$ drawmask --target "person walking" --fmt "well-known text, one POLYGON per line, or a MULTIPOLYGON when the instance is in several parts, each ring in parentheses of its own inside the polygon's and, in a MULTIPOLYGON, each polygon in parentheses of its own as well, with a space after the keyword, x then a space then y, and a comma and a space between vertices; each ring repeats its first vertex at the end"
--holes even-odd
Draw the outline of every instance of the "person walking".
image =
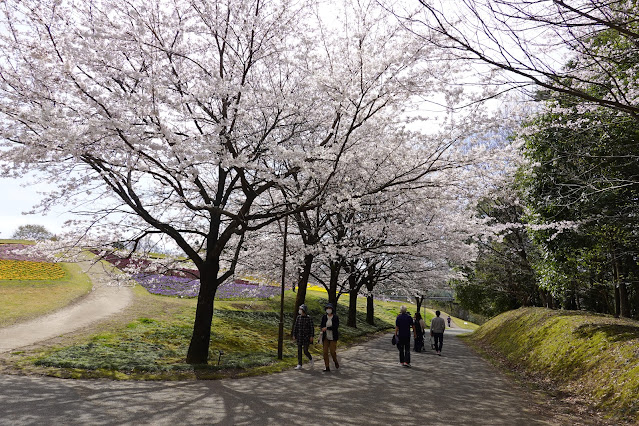
POLYGON ((396 325, 395 334, 397 337, 397 345, 399 352, 400 362, 403 367, 410 367, 410 344, 411 328, 414 334, 414 326, 413 318, 406 313, 406 306, 400 306, 400 313, 396 319, 396 325))
POLYGON ((447 318, 448 327, 450 328, 451 326, 451 318, 449 315, 447 318))
POLYGON ((339 369, 339 363, 336 354, 336 346, 339 335, 339 318, 335 312, 334 314, 334 306, 329 302, 325 307, 326 314, 322 316, 320 327, 322 335, 323 351, 323 355, 325 366, 324 372, 330 372, 329 357, 329 351, 334 363, 335 369, 339 369))
POLYGON ((308 357, 310 365, 313 366, 314 361, 309 351, 309 344, 312 343, 314 335, 314 326, 311 318, 307 313, 307 308, 305 304, 299 306, 298 315, 293 328, 292 337, 296 340, 298 348, 298 365, 294 368, 298 370, 302 368, 302 351, 308 357))
POLYGON ((421 316, 420 312, 416 312, 414 320, 415 338, 414 349, 417 353, 423 351, 424 345, 425 323, 421 316))
POLYGON ((435 348, 437 355, 441 356, 441 352, 443 344, 443 336, 446 326, 444 319, 440 317, 440 310, 435 311, 436 317, 432 319, 430 327, 430 332, 434 339, 435 343, 435 348))

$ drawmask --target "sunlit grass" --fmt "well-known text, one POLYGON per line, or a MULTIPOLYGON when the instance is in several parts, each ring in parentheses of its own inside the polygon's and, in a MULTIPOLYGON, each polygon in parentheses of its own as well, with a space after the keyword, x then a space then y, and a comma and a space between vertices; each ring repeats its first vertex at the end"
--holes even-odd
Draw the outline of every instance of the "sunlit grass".
POLYGON ((587 399, 599 409, 606 411, 611 415, 625 417, 639 422, 639 326, 639 322, 635 321, 573 311, 556 311, 539 308, 524 308, 502 314, 483 325, 467 340, 488 354, 496 355, 495 359, 501 359, 517 370, 522 369, 524 373, 547 378, 562 389, 587 399))
POLYGON ((35 245, 35 242, 30 240, 10 239, 0 239, 0 244, 18 244, 31 245, 35 245))
POLYGON ((53 280, 0 280, 0 298, 1 302, 0 317, 0 326, 4 327, 20 321, 32 318, 62 308, 74 300, 90 292, 92 285, 91 281, 82 271, 81 267, 76 264, 64 264, 58 264, 64 273, 64 277, 53 280))
MULTIPOLYGON (((285 294, 285 310, 283 360, 277 360, 277 351, 279 324, 279 297, 266 300, 216 301, 208 365, 195 367, 185 363, 196 303, 195 299, 181 299, 152 295, 137 287, 135 291, 136 299, 133 309, 142 314, 116 326, 112 325, 67 347, 49 350, 42 354, 28 359, 28 363, 34 363, 47 374, 65 377, 107 377, 121 379, 177 379, 210 378, 250 375, 279 371, 297 364, 297 349, 290 337, 293 306, 296 294, 289 290, 285 294)), ((376 302, 376 325, 370 325, 365 322, 366 299, 358 297, 358 317, 357 328, 346 327, 348 296, 342 296, 336 310, 341 320, 340 349, 378 331, 391 329, 401 304, 394 302, 376 302)), ((327 295, 321 292, 309 291, 305 300, 317 331, 327 295)), ((311 352, 317 357, 321 357, 321 347, 312 344, 311 352)))

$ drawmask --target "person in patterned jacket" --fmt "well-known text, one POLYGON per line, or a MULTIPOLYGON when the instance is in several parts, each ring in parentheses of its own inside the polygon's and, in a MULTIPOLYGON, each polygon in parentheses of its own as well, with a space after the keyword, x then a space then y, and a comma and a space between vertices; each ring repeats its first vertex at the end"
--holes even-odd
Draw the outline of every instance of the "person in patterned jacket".
POLYGON ((298 315, 295 322, 292 333, 293 337, 297 342, 298 350, 298 365, 294 368, 298 370, 302 368, 302 350, 307 357, 308 357, 310 365, 313 366, 313 359, 309 351, 309 344, 312 343, 314 336, 314 326, 311 318, 307 313, 307 307, 303 303, 299 308, 298 315))

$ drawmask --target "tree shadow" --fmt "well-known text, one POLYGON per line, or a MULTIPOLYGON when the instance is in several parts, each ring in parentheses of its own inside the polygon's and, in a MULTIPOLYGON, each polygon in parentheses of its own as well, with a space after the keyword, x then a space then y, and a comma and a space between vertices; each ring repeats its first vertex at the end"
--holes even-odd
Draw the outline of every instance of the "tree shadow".
POLYGON ((603 333, 608 341, 615 342, 625 342, 639 339, 639 325, 636 326, 623 324, 583 324, 576 329, 573 333, 576 337, 587 339, 593 338, 597 334, 603 333))

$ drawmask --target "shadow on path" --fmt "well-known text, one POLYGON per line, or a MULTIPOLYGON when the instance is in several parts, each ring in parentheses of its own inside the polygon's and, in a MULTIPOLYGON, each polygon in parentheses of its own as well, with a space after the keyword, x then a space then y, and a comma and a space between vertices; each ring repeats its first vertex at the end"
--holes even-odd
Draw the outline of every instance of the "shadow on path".
POLYGON ((0 424, 14 425, 61 424, 69 425, 82 424, 102 425, 123 424, 234 424, 238 425, 273 424, 310 424, 382 425, 395 424, 444 425, 530 425, 557 424, 549 418, 540 418, 540 411, 526 392, 501 375, 498 371, 476 356, 451 333, 446 335, 442 357, 437 356, 431 351, 412 354, 412 369, 398 365, 398 353, 387 335, 341 353, 341 370, 322 373, 322 362, 318 358, 315 369, 291 370, 275 375, 230 380, 179 382, 135 382, 85 381, 13 376, 0 376, 0 424))

